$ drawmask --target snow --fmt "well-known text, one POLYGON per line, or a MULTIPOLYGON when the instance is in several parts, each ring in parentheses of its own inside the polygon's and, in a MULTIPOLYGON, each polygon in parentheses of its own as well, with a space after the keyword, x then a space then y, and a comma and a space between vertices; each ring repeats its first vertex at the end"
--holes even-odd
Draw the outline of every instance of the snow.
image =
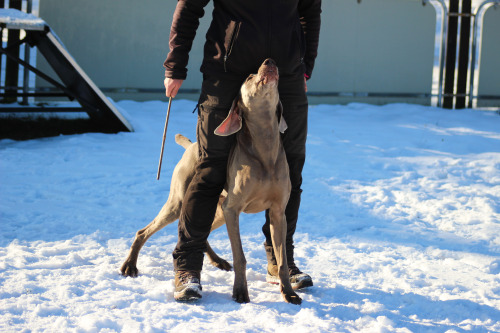
POLYGON ((4 23, 7 28, 14 29, 40 30, 44 30, 47 25, 45 21, 32 14, 29 14, 16 9, 0 8, 0 23, 4 23))
MULTIPOLYGON (((231 300, 233 273, 220 271, 206 263, 202 272, 203 300, 194 304, 176 303, 173 298, 173 273, 171 253, 176 243, 177 223, 166 227, 147 242, 139 257, 140 277, 124 278, 118 273, 136 231, 152 220, 167 198, 171 172, 184 150, 174 143, 174 135, 179 132, 194 140, 196 116, 191 113, 196 103, 186 100, 173 100, 160 182, 156 175, 167 103, 156 101, 144 102, 122 101, 116 104, 132 123, 136 132, 113 134, 90 133, 18 142, 10 140, 0 141, 0 312, 0 331, 39 332, 157 332, 206 331, 231 332, 500 332, 500 117, 496 112, 475 110, 449 110, 406 104, 376 106, 363 104, 311 106, 302 203, 296 241, 296 259, 300 268, 313 277, 315 286, 299 293, 303 300, 302 306, 287 305, 280 296, 278 287, 265 282, 265 254, 261 230, 263 214, 242 215, 241 233, 248 264, 247 273, 251 303, 240 305, 231 300)), ((216 253, 231 261, 232 257, 225 227, 213 232, 209 239, 216 253)))

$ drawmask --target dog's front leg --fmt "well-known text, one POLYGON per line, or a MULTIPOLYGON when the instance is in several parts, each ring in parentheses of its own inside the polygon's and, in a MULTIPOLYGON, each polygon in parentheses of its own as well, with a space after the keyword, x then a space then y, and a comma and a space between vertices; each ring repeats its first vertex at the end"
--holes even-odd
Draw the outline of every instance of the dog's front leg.
POLYGON ((246 276, 246 260, 243 251, 239 228, 239 211, 233 210, 235 209, 224 207, 224 214, 233 254, 233 262, 235 275, 233 289, 233 299, 239 303, 246 303, 250 302, 248 291, 246 276))
POLYGON ((280 280, 281 292, 286 302, 299 305, 302 301, 300 297, 295 293, 290 283, 286 252, 286 232, 287 222, 284 214, 284 210, 282 211, 274 209, 270 209, 270 228, 274 251, 276 258, 280 280))

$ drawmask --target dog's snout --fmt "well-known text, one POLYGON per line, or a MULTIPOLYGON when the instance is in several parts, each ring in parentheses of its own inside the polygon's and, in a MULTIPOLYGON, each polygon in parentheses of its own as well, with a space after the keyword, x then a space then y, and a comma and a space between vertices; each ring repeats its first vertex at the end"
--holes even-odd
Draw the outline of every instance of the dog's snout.
POLYGON ((278 68, 275 61, 270 58, 266 58, 260 67, 258 71, 259 80, 258 83, 262 83, 265 85, 270 82, 277 82, 277 81, 279 77, 278 72, 278 68))
POLYGON ((271 65, 275 66, 276 64, 274 60, 270 58, 269 58, 264 61, 264 65, 268 65, 267 66, 271 65))

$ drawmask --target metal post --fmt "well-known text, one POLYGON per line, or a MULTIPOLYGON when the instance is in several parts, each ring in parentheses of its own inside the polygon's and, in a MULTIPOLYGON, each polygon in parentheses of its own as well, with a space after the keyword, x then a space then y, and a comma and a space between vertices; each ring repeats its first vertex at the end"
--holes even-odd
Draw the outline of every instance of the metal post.
POLYGON ((444 0, 423 0, 429 2, 434 8, 436 12, 436 29, 434 47, 434 65, 432 77, 431 102, 432 106, 442 107, 443 90, 444 70, 446 48, 447 26, 446 21, 448 14, 447 6, 444 0))
MULTIPOLYGON (((22 104, 27 105, 28 103, 28 98, 26 94, 28 93, 29 89, 29 80, 30 72, 27 67, 23 67, 23 92, 24 94, 22 98, 22 104)), ((24 45, 24 60, 29 63, 30 63, 30 49, 29 45, 25 44, 24 45)), ((27 5, 26 10, 27 14, 32 12, 32 0, 27 0, 27 5)))
MULTIPOLYGON (((3 55, 0 54, 0 81, 1 83, 2 72, 3 74, 2 67, 3 55)), ((3 28, 0 28, 0 43, 4 44, 3 43, 3 28)), ((4 0, 0 0, 0 8, 5 8, 5 2, 4 0)), ((2 46, 3 48, 3 45, 2 46)))
MULTIPOLYGON (((7 87, 5 90, 5 98, 4 102, 8 103, 12 103, 17 101, 17 93, 19 70, 19 65, 14 61, 7 59, 6 62, 6 67, 5 86, 7 87)), ((18 43, 20 39, 20 30, 10 29, 8 31, 8 36, 7 47, 14 45, 18 43)), ((22 0, 9 0, 9 7, 15 9, 22 10, 22 0)), ((12 52, 19 56, 20 49, 19 45, 12 47, 12 52)))
POLYGON ((500 6, 500 0, 486 0, 473 10, 475 13, 475 18, 473 26, 471 51, 470 68, 469 91, 469 96, 468 107, 473 108, 477 107, 477 102, 479 91, 479 82, 481 50, 482 35, 483 29, 484 16, 486 11, 493 6, 500 6))
POLYGON ((452 13, 459 13, 459 0, 450 0, 448 18, 448 30, 447 39, 446 58, 445 69, 444 90, 443 107, 446 108, 452 109, 454 105, 455 84, 455 71, 457 44, 458 16, 450 15, 452 13))
POLYGON ((458 54, 456 92, 455 108, 460 109, 465 108, 466 104, 467 90, 467 86, 469 63, 470 38, 471 24, 471 20, 472 16, 471 11, 471 0, 462 0, 461 6, 460 27, 460 40, 458 50, 458 54))

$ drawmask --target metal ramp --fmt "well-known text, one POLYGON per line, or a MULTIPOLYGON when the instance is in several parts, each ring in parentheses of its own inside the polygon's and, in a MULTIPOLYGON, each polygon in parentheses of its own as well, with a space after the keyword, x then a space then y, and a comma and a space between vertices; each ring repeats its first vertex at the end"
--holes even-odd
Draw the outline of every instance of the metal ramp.
MULTIPOLYGON (((60 90, 62 96, 78 101, 81 107, 14 106, 10 105, 0 106, 0 112, 56 112, 60 111, 69 112, 86 112, 92 121, 97 123, 105 132, 133 131, 132 126, 108 99, 79 66, 50 27, 42 19, 15 9, 0 9, 0 29, 24 30, 26 34, 25 38, 7 47, 0 46, 0 53, 5 54, 8 58, 31 71, 60 90), (42 54, 59 78, 60 82, 39 70, 21 58, 14 50, 24 43, 37 49, 42 54)), ((4 87, 3 92, 0 92, 0 97, 6 97, 7 91, 9 96, 16 96, 45 97, 51 95, 43 92, 18 92, 22 88, 14 87, 4 87)))

